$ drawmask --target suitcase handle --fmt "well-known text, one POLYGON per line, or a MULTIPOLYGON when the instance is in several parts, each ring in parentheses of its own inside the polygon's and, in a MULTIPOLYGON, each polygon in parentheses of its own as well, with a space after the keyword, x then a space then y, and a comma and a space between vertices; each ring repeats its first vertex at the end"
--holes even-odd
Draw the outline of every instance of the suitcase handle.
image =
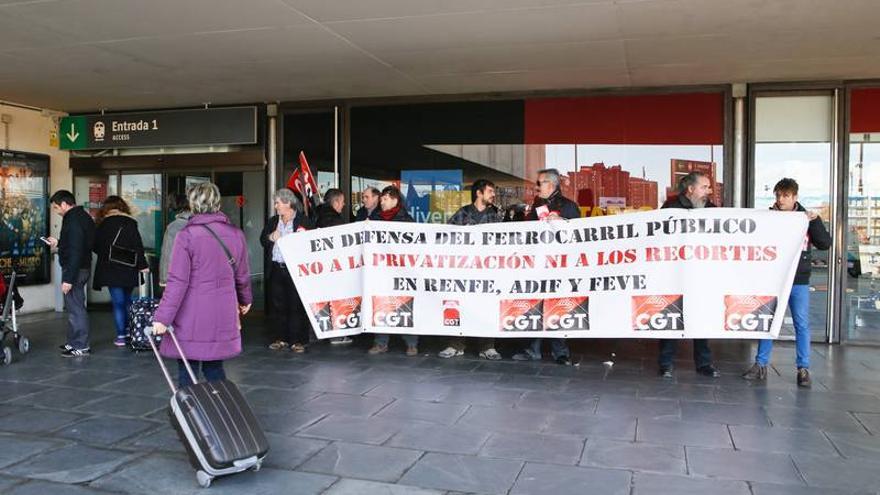
MULTIPOLYGON (((144 333, 158 362, 172 393, 176 393, 178 389, 173 380, 161 356, 153 338, 154 333, 152 325, 144 328, 144 333)), ((193 384, 197 383, 197 379, 192 369, 188 360, 185 356, 181 347, 172 328, 168 326, 166 334, 170 335, 171 339, 181 358, 193 384)))

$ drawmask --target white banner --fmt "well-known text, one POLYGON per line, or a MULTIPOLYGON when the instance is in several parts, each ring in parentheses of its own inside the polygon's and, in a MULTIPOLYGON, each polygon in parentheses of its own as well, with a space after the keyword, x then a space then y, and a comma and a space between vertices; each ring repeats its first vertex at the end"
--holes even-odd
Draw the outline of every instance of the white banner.
POLYGON ((694 210, 667 209, 621 215, 545 222, 516 222, 464 227, 445 225, 369 221, 287 235, 279 241, 283 256, 319 339, 369 332, 403 334, 499 337, 626 338, 777 338, 809 222, 805 213, 715 208, 694 210))

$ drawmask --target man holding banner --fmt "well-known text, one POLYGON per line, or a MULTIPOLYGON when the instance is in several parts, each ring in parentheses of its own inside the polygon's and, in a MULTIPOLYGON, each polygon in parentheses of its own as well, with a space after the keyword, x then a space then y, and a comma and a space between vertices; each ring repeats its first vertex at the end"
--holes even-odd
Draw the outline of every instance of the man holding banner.
MULTIPOLYGON (((538 193, 533 206, 526 217, 526 221, 543 220, 574 219, 580 217, 580 211, 576 203, 562 195, 560 185, 560 175, 557 169, 546 169, 538 171, 537 182, 538 193)), ((555 338, 550 340, 551 344, 551 356, 559 365, 571 365, 570 351, 564 339, 555 338)), ((542 356, 541 350, 542 338, 531 339, 530 345, 520 353, 515 354, 512 358, 519 361, 540 360, 542 356)))
MULTIPOLYGON (((692 209, 716 206, 708 199, 712 192, 709 176, 701 172, 696 171, 688 174, 679 181, 678 189, 679 193, 675 198, 669 199, 660 208, 669 208, 692 209)), ((713 365, 712 356, 707 339, 693 339, 693 356, 696 369, 699 374, 715 378, 720 377, 720 373, 713 365)), ((659 341, 659 354, 658 358, 659 374, 664 378, 673 378, 673 363, 677 350, 678 339, 665 339, 659 341)))

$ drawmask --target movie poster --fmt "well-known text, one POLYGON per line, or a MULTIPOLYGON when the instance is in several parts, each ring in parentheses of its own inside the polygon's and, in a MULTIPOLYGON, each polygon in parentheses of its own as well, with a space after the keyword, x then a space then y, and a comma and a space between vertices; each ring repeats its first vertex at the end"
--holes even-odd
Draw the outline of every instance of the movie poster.
POLYGON ((46 155, 5 150, 0 150, 0 273, 7 278, 15 271, 18 285, 31 285, 48 283, 50 279, 50 254, 47 246, 40 240, 40 236, 48 236, 48 177, 50 158, 46 155))

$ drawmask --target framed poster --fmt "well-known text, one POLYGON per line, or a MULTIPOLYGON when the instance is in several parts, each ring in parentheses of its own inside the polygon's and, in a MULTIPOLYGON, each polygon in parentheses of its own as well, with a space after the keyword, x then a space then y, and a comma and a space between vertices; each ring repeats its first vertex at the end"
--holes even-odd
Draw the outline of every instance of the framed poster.
POLYGON ((48 236, 48 196, 48 178, 50 159, 48 155, 6 150, 0 150, 0 273, 7 278, 15 271, 18 285, 32 285, 50 283, 50 253, 47 245, 40 240, 40 236, 48 236))

